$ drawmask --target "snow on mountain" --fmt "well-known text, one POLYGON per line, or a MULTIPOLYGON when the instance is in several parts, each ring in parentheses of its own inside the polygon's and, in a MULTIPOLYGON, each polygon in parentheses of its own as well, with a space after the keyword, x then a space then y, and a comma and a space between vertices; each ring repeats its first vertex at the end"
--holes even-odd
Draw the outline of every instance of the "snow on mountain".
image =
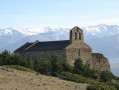
MULTIPOLYGON (((1 52, 6 49, 12 52, 16 49, 22 45, 27 42, 33 42, 37 40, 42 41, 62 40, 68 40, 69 38, 69 32, 71 28, 55 28, 47 27, 45 28, 28 28, 23 30, 19 29, 10 28, 4 29, 0 29, 0 52, 1 52)), ((103 54, 109 59, 111 66, 112 72, 119 76, 119 72, 115 72, 119 67, 118 65, 113 62, 115 62, 119 61, 119 54, 118 56, 119 50, 119 26, 115 25, 109 25, 101 24, 101 25, 85 27, 80 28, 83 29, 84 33, 84 39, 87 44, 92 47, 92 48, 94 52, 98 52, 103 54)))
POLYGON ((5 49, 6 49, 12 52, 17 48, 27 42, 33 42, 37 40, 44 41, 59 40, 70 39, 68 38, 69 34, 69 30, 71 29, 67 28, 57 28, 59 29, 47 27, 43 29, 37 28, 29 28, 28 30, 28 28, 24 30, 10 28, 4 29, 0 29, 0 52, 4 50, 5 49))
POLYGON ((119 34, 119 26, 115 25, 110 25, 100 24, 102 25, 92 26, 82 28, 84 31, 84 36, 86 40, 86 41, 91 39, 100 38, 101 38, 114 35, 117 34, 119 34))

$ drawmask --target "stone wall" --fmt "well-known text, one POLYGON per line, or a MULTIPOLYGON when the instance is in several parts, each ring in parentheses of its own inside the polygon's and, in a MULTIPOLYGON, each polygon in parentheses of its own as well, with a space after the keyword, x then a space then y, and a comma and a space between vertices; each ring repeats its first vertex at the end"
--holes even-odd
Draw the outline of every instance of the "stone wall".
POLYGON ((48 58, 52 55, 55 54, 59 54, 57 55, 61 56, 61 57, 64 61, 66 58, 66 50, 65 49, 63 50, 56 50, 42 51, 29 51, 22 53, 22 56, 26 56, 28 58, 32 57, 32 59, 44 58, 44 57, 48 58))
POLYGON ((66 59, 72 66, 75 61, 75 59, 80 58, 82 58, 84 64, 87 64, 85 63, 89 64, 91 59, 92 49, 87 45, 84 43, 74 42, 72 43, 68 46, 66 48, 66 59))
POLYGON ((87 45, 85 43, 81 43, 76 42, 72 43, 66 48, 66 60, 67 60, 69 64, 73 65, 73 64, 75 61, 75 59, 80 58, 82 59, 84 64, 90 64, 91 68, 93 68, 99 72, 105 70, 111 71, 110 70, 110 66, 107 58, 102 55, 103 54, 96 53, 92 53, 92 49, 87 45))

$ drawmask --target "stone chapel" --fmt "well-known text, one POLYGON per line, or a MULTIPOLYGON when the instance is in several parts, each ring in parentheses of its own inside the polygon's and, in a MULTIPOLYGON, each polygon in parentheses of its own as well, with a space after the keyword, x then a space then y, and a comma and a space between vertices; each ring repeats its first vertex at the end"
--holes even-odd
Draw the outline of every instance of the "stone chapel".
POLYGON ((35 59, 40 58, 47 57, 47 58, 54 54, 56 54, 60 56, 61 56, 62 59, 67 61, 69 64, 73 65, 73 64, 75 61, 75 59, 80 58, 82 59, 84 64, 90 64, 91 68, 95 68, 98 72, 105 70, 111 71, 110 70, 110 66, 107 58, 102 55, 103 54, 98 53, 94 53, 92 52, 92 48, 85 43, 84 42, 83 30, 82 30, 78 27, 76 26, 70 30, 69 40, 53 41, 47 41, 41 42, 37 40, 37 41, 32 43, 28 42, 24 44, 24 45, 20 47, 16 50, 15 49, 15 53, 20 53, 22 56, 31 57, 35 60, 35 59))

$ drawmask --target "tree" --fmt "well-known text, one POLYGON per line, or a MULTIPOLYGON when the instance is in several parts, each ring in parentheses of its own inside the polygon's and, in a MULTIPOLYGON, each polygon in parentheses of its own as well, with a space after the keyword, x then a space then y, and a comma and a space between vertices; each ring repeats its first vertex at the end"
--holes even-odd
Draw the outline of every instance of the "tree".
POLYGON ((20 65, 20 61, 22 60, 21 56, 17 53, 16 55, 16 53, 12 53, 10 57, 10 65, 20 65))
POLYGON ((2 64, 5 65, 9 65, 10 63, 10 52, 9 52, 6 50, 2 52, 0 56, 2 61, 2 64))
POLYGON ((63 60, 62 64, 63 68, 63 71, 72 72, 73 68, 70 64, 63 60))
POLYGON ((21 66, 28 67, 28 61, 25 55, 20 62, 21 66))
POLYGON ((78 60, 77 58, 74 64, 74 67, 73 72, 77 74, 82 75, 86 77, 91 77, 97 79, 98 77, 98 76, 95 71, 94 69, 91 69, 89 64, 87 64, 83 65, 83 63, 81 59, 79 58, 78 60))
POLYGON ((81 75, 82 75, 84 70, 84 66, 82 61, 79 57, 79 59, 76 59, 74 63, 74 68, 73 72, 78 74, 81 75))
POLYGON ((107 71, 102 71, 100 74, 100 81, 103 82, 111 82, 112 78, 112 73, 106 70, 107 71))
POLYGON ((0 67, 2 65, 2 61, 0 57, 0 67))
POLYGON ((87 65, 84 65, 84 69, 83 76, 87 77, 91 77, 97 79, 98 78, 98 74, 95 73, 97 72, 93 69, 91 69, 89 64, 85 64, 87 65))
POLYGON ((31 57, 28 62, 28 66, 30 69, 34 69, 34 63, 31 57))
POLYGON ((60 56, 56 55, 52 55, 50 58, 51 63, 52 67, 52 75, 56 76, 57 74, 63 71, 62 61, 63 61, 60 56))
POLYGON ((41 59, 40 59, 36 61, 35 60, 34 66, 35 70, 43 74, 47 75, 51 75, 52 70, 52 66, 50 61, 45 58, 41 59))

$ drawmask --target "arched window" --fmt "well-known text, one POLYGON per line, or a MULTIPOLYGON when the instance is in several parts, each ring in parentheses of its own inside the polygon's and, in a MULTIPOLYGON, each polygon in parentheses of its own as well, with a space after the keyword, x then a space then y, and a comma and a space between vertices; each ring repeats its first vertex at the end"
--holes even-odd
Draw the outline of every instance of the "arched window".
POLYGON ((77 33, 74 33, 74 40, 77 40, 77 33))
POLYGON ((79 33, 78 36, 79 40, 81 40, 81 33, 79 33))

